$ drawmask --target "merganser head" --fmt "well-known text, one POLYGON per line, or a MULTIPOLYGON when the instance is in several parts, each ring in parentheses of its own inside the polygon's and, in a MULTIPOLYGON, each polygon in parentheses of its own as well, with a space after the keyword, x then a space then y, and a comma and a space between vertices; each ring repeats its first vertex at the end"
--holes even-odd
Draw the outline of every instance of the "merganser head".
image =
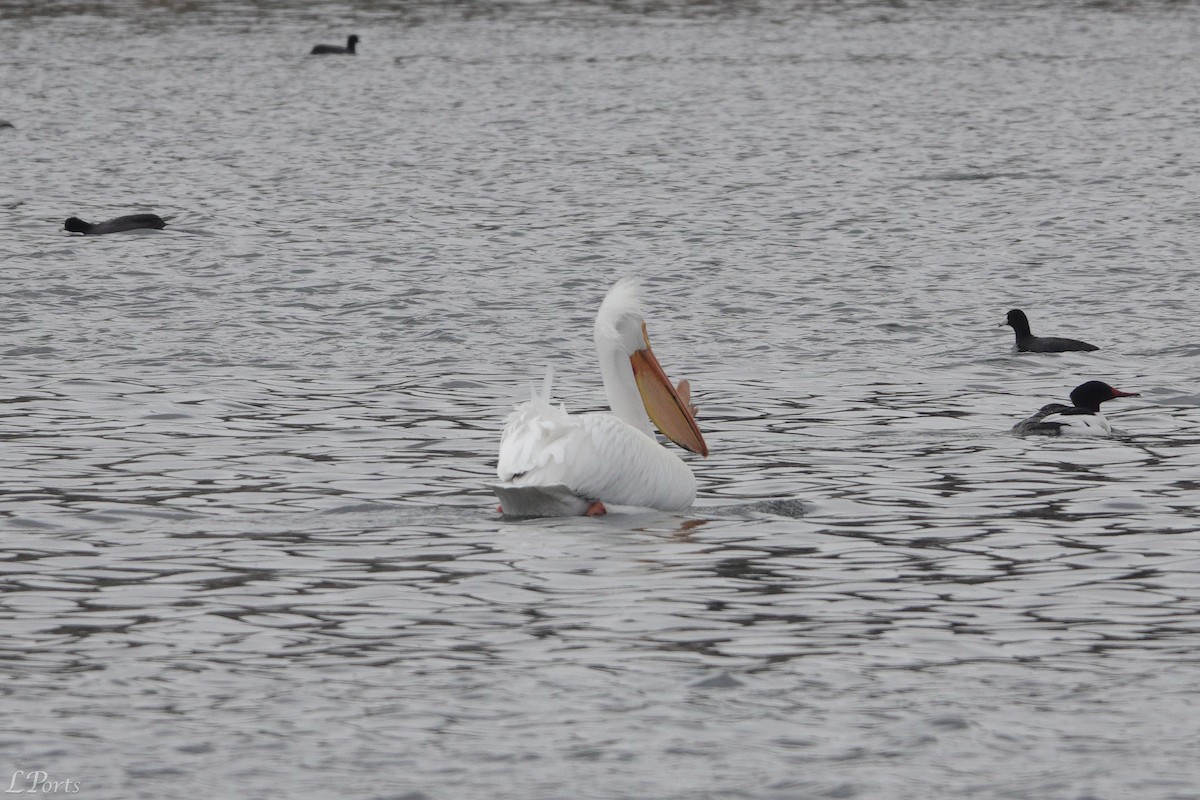
POLYGON ((1070 398, 1075 407, 1087 409, 1098 414, 1100 404, 1108 400, 1123 397, 1141 396, 1137 393, 1125 392, 1115 388, 1104 382, 1093 380, 1076 387, 1070 394, 1070 398))

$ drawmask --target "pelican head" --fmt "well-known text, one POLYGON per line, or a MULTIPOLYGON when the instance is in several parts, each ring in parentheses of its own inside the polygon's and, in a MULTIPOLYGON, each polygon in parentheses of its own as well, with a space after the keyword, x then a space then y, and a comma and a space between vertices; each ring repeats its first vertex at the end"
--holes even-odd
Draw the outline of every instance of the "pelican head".
MULTIPOLYGON (((651 420, 668 439, 688 450, 707 456, 708 450, 687 400, 671 383, 654 355, 649 342, 640 295, 640 283, 635 279, 623 278, 612 287, 601 304, 594 326, 594 338, 604 384, 611 409, 617 417, 652 436, 651 420)), ((686 383, 681 381, 681 387, 686 394, 686 383)))

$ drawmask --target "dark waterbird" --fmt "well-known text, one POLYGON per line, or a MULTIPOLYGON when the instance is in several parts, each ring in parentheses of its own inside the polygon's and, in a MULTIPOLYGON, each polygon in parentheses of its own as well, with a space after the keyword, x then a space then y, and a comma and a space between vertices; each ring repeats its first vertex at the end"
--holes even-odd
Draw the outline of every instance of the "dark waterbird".
POLYGON ((359 40, 358 35, 349 35, 346 47, 334 45, 328 45, 322 44, 314 46, 309 54, 348 54, 352 55, 356 54, 356 46, 359 40))
POLYGON ((139 229, 163 229, 167 223, 156 214, 134 214, 118 217, 104 222, 94 223, 88 223, 76 217, 72 217, 65 220, 64 229, 70 232, 95 235, 121 232, 139 229))
POLYGON ((1114 398, 1140 396, 1135 392, 1124 392, 1101 381, 1089 381, 1075 388, 1070 394, 1071 406, 1059 403, 1046 404, 1034 415, 1014 426, 1012 432, 1016 434, 1071 435, 1102 436, 1111 434, 1112 430, 1107 420, 1099 409, 1101 403, 1114 398))
POLYGON ((1067 338, 1034 336, 1031 332, 1029 322, 1024 312, 1018 309, 1013 309, 1008 312, 1006 320, 1002 325, 1008 325, 1012 327, 1015 333, 1017 350, 1023 352, 1035 352, 1044 353, 1078 351, 1094 351, 1100 349, 1096 346, 1082 341, 1067 338))

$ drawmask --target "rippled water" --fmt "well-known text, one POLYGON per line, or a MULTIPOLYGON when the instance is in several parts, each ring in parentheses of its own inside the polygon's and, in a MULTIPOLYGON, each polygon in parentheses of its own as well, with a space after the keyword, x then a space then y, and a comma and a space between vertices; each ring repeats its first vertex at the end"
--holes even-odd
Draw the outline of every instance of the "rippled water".
POLYGON ((1200 8, 1176 3, 648 3, 265 4, 11 3, 0 6, 0 150, 4 201, 0 418, 1 782, 74 781, 80 797, 643 798, 1195 798, 1200 780, 1200 546, 1197 542, 1200 186, 1200 8), (503 416, 552 363, 560 397, 576 410, 603 403, 590 345, 590 320, 608 284, 624 273, 645 278, 655 347, 671 375, 692 380, 711 457, 692 460, 701 493, 691 513, 505 522, 487 491, 503 416), (1097 442, 1013 438, 1007 429, 1089 377, 1143 394, 1105 406, 1122 436, 1097 442), (1039 332, 1098 343, 1100 352, 1017 356, 1003 315, 1023 307, 1039 332), (61 232, 67 215, 95 221, 140 210, 171 216, 167 231, 88 238, 61 232), (358 57, 307 58, 309 47, 351 34, 362 36, 358 57))

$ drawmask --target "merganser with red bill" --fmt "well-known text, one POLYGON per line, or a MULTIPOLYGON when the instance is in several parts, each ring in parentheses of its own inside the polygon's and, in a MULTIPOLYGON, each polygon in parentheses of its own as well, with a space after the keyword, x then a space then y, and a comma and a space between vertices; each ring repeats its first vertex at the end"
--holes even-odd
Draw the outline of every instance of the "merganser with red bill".
POLYGON ((1024 312, 1018 309, 1013 309, 1008 312, 1005 322, 1000 324, 1010 326, 1014 329, 1016 340, 1016 349, 1021 352, 1053 353, 1058 352, 1081 351, 1094 351, 1100 349, 1096 346, 1079 340, 1057 337, 1045 337, 1035 336, 1031 333, 1030 324, 1024 312))
POLYGON ((1139 393, 1122 391, 1100 381, 1090 381, 1075 388, 1069 395, 1073 406, 1056 403, 1045 405, 1035 414, 1014 427, 1011 432, 1021 435, 1027 434, 1093 436, 1106 436, 1112 433, 1112 427, 1098 408, 1102 402, 1121 397, 1137 397, 1139 393))
POLYGON ((568 414, 563 406, 551 406, 549 373, 540 392, 534 391, 531 400, 514 407, 501 437, 497 470, 500 483, 493 486, 506 516, 525 517, 596 515, 605 513, 607 504, 675 511, 687 509, 695 499, 696 483, 689 466, 655 439, 654 426, 677 445, 706 457, 708 449, 697 424, 686 380, 673 387, 651 349, 645 326, 637 281, 623 278, 611 288, 600 307, 594 326, 594 341, 611 413, 568 414))

